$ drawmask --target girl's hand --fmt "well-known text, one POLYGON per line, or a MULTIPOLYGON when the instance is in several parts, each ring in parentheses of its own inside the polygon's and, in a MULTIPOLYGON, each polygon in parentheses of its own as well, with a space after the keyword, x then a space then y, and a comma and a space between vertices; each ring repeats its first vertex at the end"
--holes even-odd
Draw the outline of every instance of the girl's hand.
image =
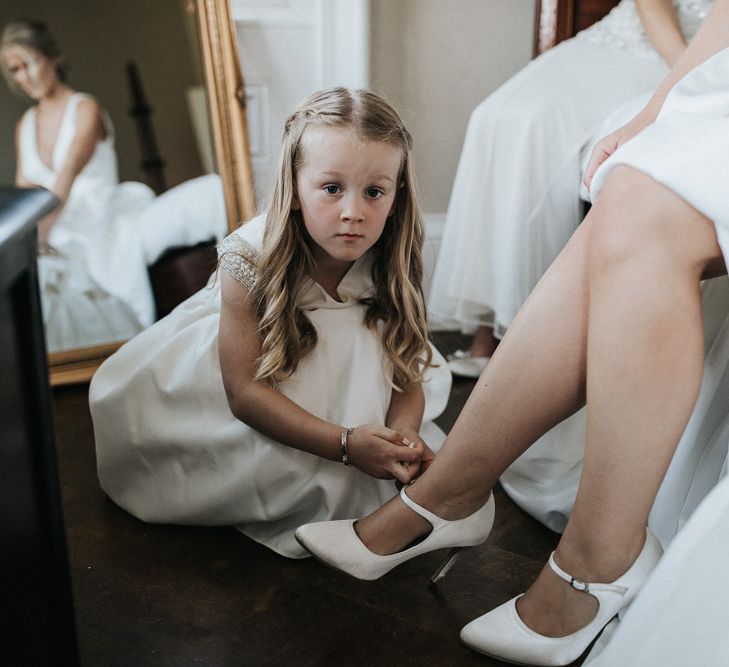
POLYGON ((413 442, 421 446, 423 450, 419 467, 412 481, 423 474, 431 464, 435 457, 434 453, 415 429, 405 428, 400 428, 399 431, 404 434, 405 438, 408 442, 413 442))
POLYGON ((361 425, 356 427, 348 437, 347 451, 350 463, 362 471, 376 478, 383 479, 395 479, 405 485, 415 479, 420 472, 421 462, 424 457, 429 460, 433 455, 420 438, 416 440, 406 437, 404 433, 383 426, 373 425, 361 425))

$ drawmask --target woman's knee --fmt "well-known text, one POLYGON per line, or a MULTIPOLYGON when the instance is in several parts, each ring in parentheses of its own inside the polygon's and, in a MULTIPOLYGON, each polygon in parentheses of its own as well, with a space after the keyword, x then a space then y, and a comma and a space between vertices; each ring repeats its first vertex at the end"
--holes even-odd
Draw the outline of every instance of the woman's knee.
POLYGON ((590 266, 597 271, 624 261, 635 259, 673 265, 678 269, 681 265, 699 264, 715 255, 718 250, 712 224, 672 191, 638 170, 621 164, 612 170, 591 213, 590 266))

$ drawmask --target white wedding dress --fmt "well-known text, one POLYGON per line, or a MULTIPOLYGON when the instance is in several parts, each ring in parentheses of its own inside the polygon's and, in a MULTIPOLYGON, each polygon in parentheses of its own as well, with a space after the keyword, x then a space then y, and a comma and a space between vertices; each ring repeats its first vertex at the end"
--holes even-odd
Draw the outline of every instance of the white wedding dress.
MULTIPOLYGON (((306 523, 331 519, 356 518, 373 511, 396 492, 393 481, 377 480, 357 470, 275 442, 236 419, 230 411, 222 382, 217 349, 220 302, 220 278, 214 274, 209 285, 124 346, 101 366, 90 385, 90 405, 95 431, 99 477, 104 491, 117 503, 144 521, 206 525, 233 525, 253 539, 283 555, 297 559, 309 555, 294 539, 295 528, 306 523)), ((280 384, 280 391, 303 408, 323 419, 344 426, 384 423, 391 396, 392 367, 385 359, 380 337, 362 324, 365 307, 359 300, 372 293, 371 264, 369 253, 355 263, 337 288, 342 301, 334 301, 319 285, 309 280, 300 292, 299 303, 318 331, 318 344, 300 363, 295 373, 280 384)), ((240 227, 220 245, 221 265, 246 286, 254 274, 265 222, 263 215, 240 227)), ((450 389, 450 374, 442 357, 434 350, 434 367, 424 385, 426 401, 421 436, 436 451, 446 436, 432 421, 446 406, 450 389)))
MULTIPOLYGON (((567 242, 581 220, 581 155, 600 123, 623 103, 655 88, 669 70, 646 37, 633 0, 623 0, 605 19, 538 57, 480 104, 470 118, 451 197, 429 299, 429 318, 437 325, 468 332, 480 325, 493 326, 496 335, 500 338, 534 286, 567 242)), ((694 34, 712 4, 710 0, 676 0, 682 30, 688 39, 694 34)))
MULTIPOLYGON (((49 236, 51 251, 38 257, 39 279, 48 352, 115 341, 130 338, 154 320, 154 303, 147 268, 166 248, 221 238, 225 233, 226 219, 221 185, 216 175, 205 176, 185 183, 157 198, 147 186, 134 182, 119 183, 112 123, 105 115, 106 138, 98 142, 91 157, 74 181, 67 201, 49 236), (190 206, 198 213, 193 222, 189 212, 190 206)), ((74 93, 67 102, 52 155, 52 165, 45 164, 38 153, 36 111, 34 106, 23 115, 20 128, 19 147, 22 174, 27 181, 49 189, 53 187, 63 166, 75 136, 76 110, 85 93, 74 93)))
MULTIPOLYGON (((604 666, 634 664, 643 666, 696 665, 711 667, 729 664, 729 626, 726 597, 729 586, 729 478, 729 278, 723 277, 703 282, 702 292, 706 357, 699 396, 653 506, 648 523, 668 551, 636 601, 612 636, 597 643, 587 663, 604 666)), ((729 158, 729 49, 723 50, 691 72, 672 89, 656 122, 618 150, 598 171, 592 183, 592 199, 597 198, 611 169, 620 164, 630 165, 664 184, 713 221, 724 258, 729 260, 729 158)), ((511 497, 537 518, 557 531, 562 529, 570 513, 581 474, 585 432, 584 410, 537 441, 502 477, 502 484, 511 497)), ((646 415, 647 419, 661 419, 661 414, 646 415)))

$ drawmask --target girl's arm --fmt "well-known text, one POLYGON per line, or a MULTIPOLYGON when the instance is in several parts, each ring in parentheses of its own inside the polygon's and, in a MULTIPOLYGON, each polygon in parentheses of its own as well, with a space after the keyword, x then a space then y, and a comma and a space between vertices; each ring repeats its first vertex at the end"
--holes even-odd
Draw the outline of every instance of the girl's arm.
POLYGON ((50 214, 43 219, 39 225, 39 242, 47 242, 49 232, 57 220, 68 198, 73 182, 92 156, 98 141, 104 138, 105 134, 102 117, 102 109, 94 99, 84 99, 79 102, 76 110, 75 129, 74 137, 63 165, 54 184, 50 189, 60 200, 59 206, 50 214))
MULTIPOLYGON (((225 271, 221 271, 221 285, 222 297, 219 333, 219 357, 223 382, 230 408, 235 417, 261 433, 285 445, 334 461, 341 461, 341 435, 344 428, 356 425, 337 425, 316 417, 264 382, 255 381, 256 362, 261 350, 261 341, 257 332, 258 323, 253 300, 248 290, 225 271)), ((415 477, 424 450, 418 443, 412 448, 403 445, 404 434, 383 425, 358 425, 348 437, 348 456, 351 464, 374 477, 387 479, 394 478, 405 484, 415 477)))
POLYGON ((665 100, 673 86, 688 73, 703 62, 723 49, 729 47, 729 0, 716 0, 709 14, 693 39, 668 75, 660 85, 646 106, 634 118, 621 128, 608 135, 597 143, 594 149, 584 176, 584 182, 588 189, 595 173, 601 164, 620 146, 632 138, 655 120, 665 100))
POLYGON ((393 391, 386 419, 386 425, 391 428, 398 430, 403 430, 414 431, 416 434, 420 429, 424 408, 424 393, 421 383, 408 385, 402 392, 393 391))
POLYGON ((672 0, 636 0, 636 6, 644 30, 648 38, 658 52, 670 67, 674 66, 686 47, 686 42, 681 30, 676 9, 673 4, 672 0))

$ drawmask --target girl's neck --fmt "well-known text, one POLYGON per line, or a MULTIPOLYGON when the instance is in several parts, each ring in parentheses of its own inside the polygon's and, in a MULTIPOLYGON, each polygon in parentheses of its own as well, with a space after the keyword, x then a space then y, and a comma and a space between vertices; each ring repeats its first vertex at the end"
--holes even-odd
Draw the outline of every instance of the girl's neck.
POLYGON ((338 288, 340 283, 351 267, 354 262, 342 262, 334 260, 330 258, 324 259, 316 257, 316 263, 315 274, 313 278, 326 292, 332 298, 337 301, 341 301, 338 292, 338 288))

